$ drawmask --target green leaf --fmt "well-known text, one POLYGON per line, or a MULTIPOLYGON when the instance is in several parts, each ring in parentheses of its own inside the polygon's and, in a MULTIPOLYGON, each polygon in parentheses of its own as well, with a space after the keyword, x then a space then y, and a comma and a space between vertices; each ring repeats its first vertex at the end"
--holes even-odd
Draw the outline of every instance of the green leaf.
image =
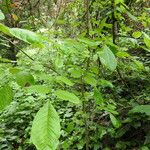
POLYGON ((57 147, 59 142, 60 132, 60 122, 59 117, 56 111, 49 101, 38 111, 38 112, 35 117, 33 121, 31 132, 31 139, 33 143, 36 147, 39 150, 55 150, 57 147))
POLYGON ((97 85, 97 81, 92 75, 88 74, 83 78, 86 83, 92 85, 92 86, 96 86, 97 85))
POLYGON ((147 47, 150 48, 150 37, 146 34, 144 32, 144 42, 147 47))
POLYGON ((144 113, 149 116, 150 116, 150 105, 138 105, 140 106, 135 106, 132 110, 131 109, 129 113, 144 113))
POLYGON ((21 40, 30 44, 33 44, 42 43, 43 40, 42 39, 39 35, 31 31, 25 29, 15 28, 11 28, 10 31, 11 34, 15 37, 21 40))
POLYGON ((95 87, 94 90, 94 99, 96 100, 96 104, 100 105, 101 104, 105 101, 104 100, 102 96, 102 95, 99 90, 95 87))
POLYGON ((132 33, 132 36, 135 38, 137 38, 141 37, 142 33, 140 31, 136 31, 132 33))
POLYGON ((80 78, 82 76, 83 70, 79 67, 77 66, 73 66, 75 67, 71 68, 68 70, 71 75, 71 77, 76 78, 80 78))
POLYGON ((112 123, 115 128, 119 128, 121 125, 120 121, 114 116, 115 115, 110 114, 110 119, 112 123))
POLYGON ((27 87, 27 92, 33 93, 37 93, 46 94, 50 92, 50 88, 46 86, 42 85, 33 85, 29 87, 27 87))
POLYGON ((18 73, 22 70, 21 69, 14 67, 13 68, 9 68, 9 72, 13 74, 17 74, 18 73))
POLYGON ((129 17, 130 18, 135 21, 139 20, 137 18, 137 17, 132 14, 128 11, 126 11, 126 12, 129 17))
POLYGON ((117 65, 117 61, 113 53, 109 48, 110 47, 104 46, 102 50, 102 51, 99 52, 99 56, 102 64, 106 67, 112 71, 114 71, 116 69, 117 65))
POLYGON ((0 32, 1 32, 7 35, 11 36, 10 29, 6 26, 0 23, 0 32))
POLYGON ((56 92, 55 90, 55 95, 59 98, 63 100, 67 100, 76 104, 79 104, 81 102, 78 97, 74 94, 67 91, 61 90, 57 90, 56 92))
POLYGON ((13 61, 5 58, 0 58, 0 63, 13 63, 13 61))
POLYGON ((0 109, 3 109, 10 104, 13 98, 13 92, 11 87, 6 85, 5 87, 4 85, 4 87, 0 89, 0 109))
POLYGON ((96 41, 92 39, 93 40, 86 38, 81 38, 77 40, 81 42, 82 42, 89 46, 90 47, 96 47, 101 44, 101 41, 96 41))
POLYGON ((56 76, 56 80, 60 81, 70 86, 73 86, 75 84, 73 82, 66 77, 62 76, 58 76, 57 78, 56 76))
POLYGON ((116 5, 120 3, 124 3, 124 0, 115 0, 115 5, 116 5))
POLYGON ((148 150, 150 149, 146 146, 142 146, 141 149, 142 150, 148 150))
POLYGON ((34 78, 31 74, 27 72, 22 71, 16 74, 16 81, 18 84, 19 85, 22 87, 32 85, 34 84, 34 78))
POLYGON ((116 56, 117 54, 117 57, 122 58, 127 58, 131 56, 126 52, 117 52, 116 56))
POLYGON ((5 17, 2 11, 0 9, 0 20, 4 20, 5 18, 5 17))
POLYGON ((112 83, 111 82, 107 80, 101 79, 100 81, 100 85, 103 87, 108 87, 113 88, 114 87, 112 83))

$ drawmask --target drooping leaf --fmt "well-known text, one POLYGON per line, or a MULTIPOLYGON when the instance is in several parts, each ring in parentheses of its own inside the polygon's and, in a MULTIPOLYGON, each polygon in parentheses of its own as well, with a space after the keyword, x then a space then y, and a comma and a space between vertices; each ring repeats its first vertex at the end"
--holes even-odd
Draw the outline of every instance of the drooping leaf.
POLYGON ((56 92, 55 90, 55 95, 59 98, 63 100, 67 100, 76 104, 79 104, 80 102, 79 98, 73 93, 67 92, 69 91, 61 90, 57 90, 56 92))
POLYGON ((112 123, 115 128, 119 128, 121 125, 120 121, 114 116, 115 115, 110 114, 110 119, 112 123))
POLYGON ((22 71, 16 74, 16 81, 18 84, 19 85, 22 87, 27 86, 33 85, 34 83, 34 78, 31 74, 27 72, 22 71))
POLYGON ((130 109, 130 113, 144 113, 149 116, 150 116, 150 105, 138 105, 140 106, 135 106, 131 111, 130 109))
POLYGON ((11 87, 7 85, 3 87, 0 89, 0 110, 4 109, 4 108, 10 104, 13 98, 13 92, 11 87))
POLYGON ((50 88, 46 86, 42 85, 33 85, 29 87, 27 87, 27 91, 31 93, 37 93, 46 94, 50 92, 50 88))
POLYGON ((36 146, 37 150, 55 150, 57 147, 59 142, 60 132, 60 122, 59 117, 56 111, 49 101, 38 111, 38 112, 35 117, 33 121, 31 132, 31 139, 34 145, 36 146))
POLYGON ((0 11, 0 20, 4 20, 5 18, 5 17, 1 10, 0 11))
POLYGON ((112 71, 114 71, 115 70, 117 65, 117 61, 114 54, 113 53, 109 48, 110 47, 104 46, 102 50, 102 51, 99 52, 99 56, 102 64, 106 67, 112 71))
POLYGON ((66 77, 62 76, 59 76, 55 79, 58 81, 60 81, 66 84, 66 85, 73 86, 75 84, 73 82, 66 77))
POLYGON ((15 37, 21 40, 30 44, 34 44, 41 43, 43 41, 41 37, 37 34, 31 31, 25 29, 15 28, 11 28, 10 31, 11 34, 15 37))

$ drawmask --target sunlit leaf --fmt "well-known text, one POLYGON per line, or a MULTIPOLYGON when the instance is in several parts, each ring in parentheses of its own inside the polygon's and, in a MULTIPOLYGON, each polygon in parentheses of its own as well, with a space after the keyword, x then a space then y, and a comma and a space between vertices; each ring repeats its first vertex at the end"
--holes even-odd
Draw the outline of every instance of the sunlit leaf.
POLYGON ((64 100, 67 100, 74 103, 79 104, 81 102, 77 96, 73 93, 71 93, 67 91, 62 90, 58 90, 54 92, 56 93, 54 94, 58 97, 57 98, 64 100))
POLYGON ((62 76, 59 76, 55 79, 58 81, 60 81, 66 84, 66 85, 73 86, 75 84, 73 82, 66 77, 62 76))
POLYGON ((37 34, 31 31, 25 29, 15 28, 11 28, 10 31, 12 35, 21 40, 28 43, 32 44, 41 43, 43 41, 41 37, 37 34))
POLYGON ((99 56, 102 64, 106 67, 112 71, 114 71, 116 69, 117 65, 117 61, 114 54, 113 53, 109 48, 110 47, 104 46, 102 50, 102 51, 99 52, 99 56))
POLYGON ((27 91, 31 93, 37 93, 46 94, 50 92, 50 88, 46 86, 42 85, 33 85, 29 87, 27 87, 27 91))
POLYGON ((59 142, 60 132, 60 122, 59 117, 56 111, 49 101, 38 111, 38 112, 35 117, 33 121, 31 132, 31 139, 34 145, 36 146, 37 150, 55 150, 57 147, 59 142))
POLYGON ((86 83, 92 85, 92 86, 96 86, 97 82, 97 81, 92 75, 88 74, 83 78, 86 83))
POLYGON ((140 31, 136 31, 132 33, 132 35, 134 38, 138 38, 142 36, 142 33, 140 31))
POLYGON ((100 81, 100 85, 103 87, 108 87, 113 88, 114 87, 112 83, 111 82, 107 80, 101 79, 100 81))
POLYGON ((5 33, 3 34, 10 35, 11 37, 10 29, 6 26, 0 23, 0 32, 5 33))
POLYGON ((7 86, 2 87, 0 90, 0 110, 4 109, 4 108, 10 104, 13 98, 13 92, 11 87, 7 85, 7 86))
POLYGON ((0 20, 4 20, 5 18, 5 17, 1 10, 0 11, 0 20))
POLYGON ((18 84, 19 85, 23 87, 25 86, 29 86, 34 84, 34 78, 30 73, 22 71, 22 72, 17 73, 16 76, 16 81, 18 84))

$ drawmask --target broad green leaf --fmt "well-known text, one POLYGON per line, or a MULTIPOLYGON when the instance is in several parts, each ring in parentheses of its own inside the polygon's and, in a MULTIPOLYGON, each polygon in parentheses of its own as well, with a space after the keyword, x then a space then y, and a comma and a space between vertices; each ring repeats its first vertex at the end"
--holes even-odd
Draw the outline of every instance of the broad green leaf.
POLYGON ((50 92, 50 88, 46 86, 42 85, 33 85, 29 87, 27 87, 27 91, 31 93, 37 93, 46 94, 50 92))
POLYGON ((110 119, 112 123, 115 128, 119 128, 121 125, 120 121, 114 116, 115 115, 110 114, 110 119))
POLYGON ((144 32, 144 42, 147 47, 150 48, 150 37, 146 34, 144 32))
POLYGON ((33 121, 31 132, 31 139, 34 145, 36 146, 37 150, 55 150, 57 147, 59 142, 60 132, 60 120, 58 115, 56 111, 52 105, 51 104, 49 100, 38 112, 35 117, 33 121))
POLYGON ((132 110, 131 109, 129 113, 144 113, 149 116, 150 116, 150 105, 138 105, 140 106, 135 106, 132 110))
POLYGON ((6 26, 0 23, 0 32, 1 32, 7 35, 11 36, 10 29, 6 26))
POLYGON ((134 38, 138 38, 142 36, 142 33, 140 31, 136 31, 132 33, 132 35, 134 38))
POLYGON ((70 86, 73 86, 75 84, 73 82, 66 77, 62 76, 59 76, 55 78, 57 79, 55 80, 60 81, 70 86))
POLYGON ((56 92, 55 90, 55 95, 59 98, 63 100, 67 100, 76 104, 79 104, 81 102, 77 96, 73 93, 71 93, 67 91, 61 90, 57 90, 56 92))
POLYGON ((4 108, 10 104, 13 98, 13 92, 11 87, 9 86, 5 86, 1 88, 0 91, 0 110, 4 109, 4 108))
POLYGON ((102 95, 99 90, 95 87, 94 90, 94 99, 96 100, 96 104, 100 105, 101 104, 105 101, 104 100, 102 96, 102 95))
POLYGON ((11 28, 10 31, 11 34, 15 37, 25 42, 32 44, 42 43, 43 40, 42 39, 39 35, 31 31, 25 29, 15 28, 11 28))
POLYGON ((91 75, 89 74, 87 75, 83 78, 86 83, 92 85, 92 86, 96 86, 97 82, 97 80, 91 75))
POLYGON ((113 53, 109 48, 110 47, 104 46, 102 50, 102 51, 99 52, 99 56, 102 64, 106 67, 112 71, 114 71, 116 69, 117 65, 117 61, 114 54, 113 53))
POLYGON ((33 85, 34 83, 34 78, 30 73, 22 71, 22 72, 17 73, 16 76, 16 81, 18 84, 19 85, 22 87, 27 86, 33 85))
POLYGON ((0 11, 0 20, 4 20, 5 18, 5 17, 1 10, 0 11))

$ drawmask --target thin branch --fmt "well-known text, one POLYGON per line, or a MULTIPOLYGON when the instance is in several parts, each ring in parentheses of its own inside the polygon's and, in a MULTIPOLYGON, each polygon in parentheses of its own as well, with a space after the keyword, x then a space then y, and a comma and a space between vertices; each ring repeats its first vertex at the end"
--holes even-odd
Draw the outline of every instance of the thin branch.
POLYGON ((33 61, 34 61, 34 59, 26 53, 20 48, 10 40, 7 38, 1 35, 0 36, 9 42, 13 45, 24 54, 30 59, 33 61))

